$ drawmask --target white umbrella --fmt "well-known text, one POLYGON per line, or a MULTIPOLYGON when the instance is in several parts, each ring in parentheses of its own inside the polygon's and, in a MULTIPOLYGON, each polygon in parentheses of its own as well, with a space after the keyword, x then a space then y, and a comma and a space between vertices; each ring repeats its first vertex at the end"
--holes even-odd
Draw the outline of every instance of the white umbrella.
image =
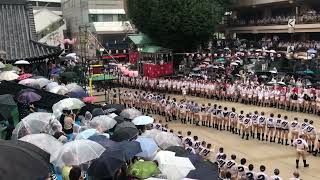
POLYGON ((276 53, 276 51, 275 50, 271 50, 268 52, 272 53, 276 53))
POLYGON ((168 132, 161 132, 157 134, 154 139, 160 148, 165 149, 166 149, 171 146, 181 146, 181 139, 179 137, 172 133, 168 132))
POLYGON ((152 124, 154 122, 154 118, 153 118, 149 116, 139 116, 135 118, 131 121, 136 125, 143 125, 152 124))
POLYGON ((157 160, 159 164, 159 168, 161 172, 167 176, 167 179, 171 180, 182 179, 186 177, 190 171, 195 169, 195 168, 189 159, 189 158, 180 157, 176 157, 174 152, 166 151, 162 151, 158 152, 155 158, 155 160, 157 160))
POLYGON ((65 56, 67 57, 72 57, 76 56, 76 53, 70 53, 65 56))
POLYGON ((235 62, 232 62, 231 65, 236 66, 240 65, 239 64, 235 62))
POLYGON ((111 118, 106 115, 95 116, 90 122, 90 125, 92 128, 101 129, 104 131, 108 130, 114 127, 117 123, 117 121, 111 118))
POLYGON ((28 65, 31 63, 25 60, 20 60, 18 61, 17 61, 13 64, 18 65, 28 65))
POLYGON ((69 92, 76 91, 83 91, 83 88, 77 84, 75 83, 70 83, 72 84, 67 84, 66 87, 67 88, 69 92))
POLYGON ((2 69, 6 67, 5 64, 4 65, 1 61, 0 64, 0 69, 2 69))
POLYGON ((62 110, 67 110, 80 109, 86 105, 80 100, 75 98, 67 98, 62 100, 61 100, 52 106, 53 113, 55 117, 59 117, 62 113, 62 110))
POLYGON ((49 91, 53 88, 57 86, 58 86, 60 85, 56 82, 52 82, 46 85, 46 90, 49 91))
POLYGON ((50 124, 54 122, 54 118, 52 113, 40 112, 35 112, 30 114, 21 120, 16 126, 12 133, 12 137, 13 139, 17 139, 29 134, 35 134, 43 132, 50 131, 50 124))
POLYGON ((50 90, 49 92, 61 95, 64 95, 68 93, 68 90, 65 86, 59 85, 57 86, 56 86, 51 89, 50 90))
POLYGON ((155 129, 150 129, 152 130, 147 130, 140 136, 149 137, 155 139, 155 138, 158 134, 162 132, 162 131, 155 129))
POLYGON ((39 85, 41 89, 42 88, 48 85, 51 81, 45 78, 40 78, 35 80, 38 82, 39 85))
POLYGON ((61 147, 62 149, 63 144, 55 138, 53 136, 46 134, 42 133, 40 134, 33 134, 25 136, 19 139, 19 140, 27 142, 32 144, 42 149, 47 152, 51 155, 60 150, 61 147))
POLYGON ((98 158, 105 150, 105 148, 99 144, 93 141, 89 140, 77 140, 69 142, 63 145, 63 146, 60 150, 53 154, 50 158, 50 162, 54 164, 54 165, 58 167, 62 167, 65 165, 70 165, 68 166, 75 165, 79 165, 90 161, 98 158))
POLYGON ((17 79, 19 76, 15 73, 12 71, 2 71, 4 72, 0 72, 0 80, 12 81, 17 79))
POLYGON ((19 84, 29 86, 37 85, 39 83, 34 79, 26 79, 19 81, 18 85, 19 84))

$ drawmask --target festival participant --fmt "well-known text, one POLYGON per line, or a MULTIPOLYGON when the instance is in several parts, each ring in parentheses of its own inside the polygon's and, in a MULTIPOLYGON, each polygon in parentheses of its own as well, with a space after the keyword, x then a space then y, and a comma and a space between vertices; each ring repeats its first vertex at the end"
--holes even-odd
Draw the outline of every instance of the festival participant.
POLYGON ((280 96, 279 108, 284 109, 285 109, 286 103, 286 89, 284 88, 283 87, 280 91, 279 97, 280 96))
POLYGON ((254 172, 254 168, 253 164, 249 164, 248 169, 246 172, 246 175, 247 179, 245 180, 255 180, 256 178, 256 173, 254 172))
POLYGON ((212 128, 211 127, 212 121, 211 117, 211 113, 213 109, 213 106, 212 108, 211 103, 208 103, 208 104, 205 111, 206 119, 205 123, 206 127, 212 128))
POLYGON ((166 102, 165 111, 165 118, 166 122, 167 122, 171 121, 172 115, 172 104, 168 101, 166 102))
POLYGON ((199 154, 200 154, 201 151, 205 148, 206 148, 206 141, 202 141, 200 146, 196 149, 196 153, 199 154))
POLYGON ((215 127, 218 131, 218 124, 217 115, 217 111, 218 107, 217 109, 217 104, 214 104, 213 108, 211 112, 212 125, 214 129, 215 127))
POLYGON ((315 113, 318 114, 320 113, 320 94, 319 92, 316 98, 316 108, 315 113))
POLYGON ((247 114, 246 117, 243 122, 244 130, 242 136, 242 138, 243 140, 246 134, 246 140, 249 140, 249 133, 251 132, 252 128, 252 122, 249 114, 247 114))
POLYGON ((320 131, 318 131, 318 141, 315 151, 313 155, 316 156, 317 156, 318 153, 320 153, 320 131))
POLYGON ((238 120, 237 116, 238 116, 236 112, 235 113, 236 109, 233 107, 231 112, 229 114, 230 130, 233 134, 238 134, 237 125, 238 120))
POLYGON ((293 121, 292 120, 290 124, 291 140, 291 144, 293 147, 293 141, 298 138, 299 133, 300 129, 300 126, 298 122, 298 118, 295 117, 293 121))
POLYGON ((306 136, 307 141, 309 149, 308 151, 309 153, 313 153, 314 148, 316 143, 316 137, 317 133, 315 127, 313 126, 313 122, 314 121, 310 120, 309 125, 305 127, 304 132, 304 133, 306 136))
POLYGON ((238 165, 238 179, 241 180, 245 180, 247 179, 246 174, 247 170, 248 172, 248 167, 244 164, 246 164, 246 159, 244 158, 243 157, 240 161, 240 165, 238 165))
POLYGON ((306 163, 306 159, 305 150, 309 149, 308 148, 308 145, 306 141, 303 139, 304 135, 299 135, 299 138, 294 141, 293 144, 296 149, 296 168, 299 168, 299 161, 300 157, 302 157, 304 165, 304 167, 308 167, 310 165, 306 163))
POLYGON ((277 119, 275 121, 275 128, 276 128, 274 137, 274 141, 275 143, 275 139, 278 138, 278 144, 282 143, 281 142, 282 133, 282 129, 281 125, 282 123, 281 114, 278 114, 277 119))
POLYGON ((268 142, 268 137, 270 137, 270 142, 275 142, 274 139, 275 141, 274 135, 275 125, 274 114, 272 113, 271 112, 270 116, 267 121, 267 130, 266 139, 268 142))
POLYGON ((209 160, 212 150, 211 147, 213 146, 211 144, 207 144, 207 147, 202 150, 199 154, 206 160, 209 160))
POLYGON ((216 118, 217 118, 217 124, 220 131, 222 130, 222 125, 223 117, 222 106, 218 106, 216 118))
POLYGON ((259 171, 256 175, 256 179, 259 180, 268 180, 268 176, 265 172, 266 168, 264 165, 261 165, 260 168, 260 173, 259 171))
POLYGON ((195 103, 195 105, 192 109, 193 115, 194 113, 193 124, 197 124, 195 125, 199 126, 199 123, 201 118, 200 113, 201 109, 198 105, 198 103, 195 103))
POLYGON ((239 122, 238 121, 239 127, 238 133, 240 137, 242 131, 243 134, 244 132, 244 126, 243 122, 245 118, 245 115, 243 110, 241 110, 239 116, 238 120, 239 122))
POLYGON ((266 117, 264 115, 266 114, 263 112, 261 112, 261 114, 258 118, 258 128, 257 135, 257 139, 260 140, 264 141, 266 125, 266 117))
POLYGON ((227 131, 229 131, 229 112, 227 107, 224 107, 224 109, 222 113, 223 116, 222 117, 223 130, 225 131, 227 126, 227 131))
POLYGON ((281 132, 282 136, 281 139, 282 145, 284 144, 284 140, 285 140, 285 144, 286 146, 289 145, 288 142, 288 137, 290 126, 289 127, 288 117, 286 116, 285 115, 281 123, 282 133, 281 132))
POLYGON ((274 171, 274 175, 269 178, 272 180, 282 180, 282 178, 278 175, 280 174, 280 170, 279 169, 275 169, 274 171))
POLYGON ((186 103, 182 102, 181 102, 179 106, 179 111, 178 109, 179 113, 179 117, 181 121, 182 124, 186 124, 187 118, 186 120, 187 116, 187 107, 186 103))
POLYGON ((184 99, 186 99, 187 91, 187 89, 184 85, 181 90, 182 90, 182 94, 184 99))
POLYGON ((253 115, 251 117, 252 127, 251 136, 254 140, 256 132, 258 132, 258 125, 259 123, 258 118, 259 116, 258 111, 255 111, 253 115))
POLYGON ((190 141, 192 144, 193 141, 191 135, 191 131, 189 131, 188 130, 187 135, 183 140, 184 141, 182 141, 184 145, 189 144, 190 141))
POLYGON ((226 154, 224 154, 221 156, 222 157, 218 159, 217 164, 218 162, 219 172, 219 178, 221 178, 221 179, 225 177, 226 169, 226 165, 225 167, 226 161, 226 156, 227 158, 226 154))
POLYGON ((300 176, 299 172, 295 171, 293 174, 293 178, 292 176, 289 180, 300 180, 299 176, 300 178, 300 176))
MULTIPOLYGON (((308 119, 304 119, 304 121, 305 122, 301 123, 300 128, 300 134, 304 134, 305 127, 306 128, 309 124, 309 120, 308 119)), ((307 137, 304 137, 306 141, 307 141, 307 137)))
POLYGON ((193 145, 191 141, 190 140, 187 144, 186 142, 185 149, 186 151, 192 154, 196 154, 196 152, 194 148, 193 149, 193 145))
POLYGON ((231 159, 226 161, 226 162, 225 166, 224 164, 226 172, 230 172, 231 174, 231 179, 233 180, 237 180, 238 174, 238 166, 236 162, 236 155, 232 154, 234 155, 231 155, 231 159))
POLYGON ((202 104, 202 105, 200 109, 199 116, 200 116, 199 120, 201 121, 201 125, 204 126, 206 126, 207 116, 207 110, 206 112, 207 109, 205 105, 206 104, 202 104))
POLYGON ((220 147, 217 154, 216 153, 215 159, 217 163, 224 155, 226 155, 224 152, 224 148, 222 147, 220 147))
POLYGON ((259 106, 263 106, 263 104, 264 90, 262 89, 261 88, 258 92, 258 101, 257 105, 259 106))

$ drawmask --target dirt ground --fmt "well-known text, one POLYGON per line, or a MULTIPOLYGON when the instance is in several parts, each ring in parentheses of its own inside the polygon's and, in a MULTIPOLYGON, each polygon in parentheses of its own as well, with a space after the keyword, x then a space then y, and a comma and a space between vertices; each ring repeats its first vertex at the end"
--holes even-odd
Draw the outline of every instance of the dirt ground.
MULTIPOLYGON (((181 124, 179 121, 169 123, 169 128, 176 131, 181 130, 184 136, 188 130, 192 131, 192 135, 197 135, 200 140, 204 140, 208 143, 213 144, 215 151, 220 147, 223 146, 229 158, 231 154, 237 155, 237 161, 239 162, 241 158, 246 158, 248 163, 247 165, 251 163, 255 166, 255 170, 258 171, 260 165, 266 165, 268 175, 273 175, 273 170, 276 168, 280 169, 280 174, 283 179, 289 179, 295 170, 295 151, 293 147, 289 146, 285 146, 273 143, 259 141, 257 140, 242 140, 238 135, 234 135, 229 132, 224 132, 218 131, 212 128, 202 127, 186 124, 188 125, 181 124)), ((300 122, 305 118, 307 118, 314 121, 315 126, 318 130, 320 127, 320 118, 319 116, 302 113, 291 112, 273 108, 267 108, 222 101, 218 101, 214 100, 189 96, 186 98, 201 104, 204 103, 218 104, 230 108, 235 107, 237 111, 244 110, 244 112, 252 112, 256 110, 260 112, 264 111, 267 115, 271 113, 287 115, 291 121, 294 117, 298 117, 300 122)), ((303 168, 301 160, 299 169, 300 177, 305 180, 320 180, 320 156, 316 157, 310 155, 306 158, 311 167, 303 168)), ((98 101, 104 101, 104 95, 98 96, 98 101)), ((169 95, 178 99, 182 99, 182 96, 178 95, 173 95, 169 95)), ((165 122, 163 117, 155 115, 155 119, 161 119, 165 122)), ((125 89, 121 89, 122 92, 125 89)))

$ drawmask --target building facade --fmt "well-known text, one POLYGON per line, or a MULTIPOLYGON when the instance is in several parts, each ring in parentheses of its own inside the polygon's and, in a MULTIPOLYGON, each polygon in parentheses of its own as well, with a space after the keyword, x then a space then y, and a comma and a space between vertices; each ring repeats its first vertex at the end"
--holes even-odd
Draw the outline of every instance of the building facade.
POLYGON ((61 0, 29 0, 29 4, 32 4, 33 8, 33 12, 35 13, 44 8, 45 8, 60 16, 62 15, 61 2, 61 0))
POLYGON ((86 55, 92 56, 96 55, 96 50, 101 48, 101 44, 105 48, 112 54, 118 55, 127 53, 127 44, 125 41, 128 33, 132 33, 133 29, 130 23, 127 19, 125 9, 125 4, 124 0, 62 0, 63 15, 66 20, 70 38, 75 39, 76 41, 74 49, 79 52, 83 53, 83 49, 87 51, 86 55), (85 44, 85 48, 82 48, 83 44, 85 44))
POLYGON ((230 37, 250 38, 248 37, 260 38, 266 35, 276 34, 281 37, 285 38, 301 40, 320 39, 320 0, 235 0, 234 4, 230 6, 229 12, 227 12, 224 21, 222 31, 230 37))

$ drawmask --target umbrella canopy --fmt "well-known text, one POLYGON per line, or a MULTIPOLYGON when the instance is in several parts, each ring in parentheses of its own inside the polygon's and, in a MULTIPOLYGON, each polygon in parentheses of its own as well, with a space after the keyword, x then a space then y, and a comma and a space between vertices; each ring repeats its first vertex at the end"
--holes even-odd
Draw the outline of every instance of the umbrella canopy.
POLYGON ((40 100, 41 98, 41 96, 36 93, 33 89, 23 89, 25 90, 21 90, 17 95, 17 98, 18 102, 23 103, 32 103, 40 100))
POLYGON ((109 178, 114 176, 118 169, 120 169, 125 163, 126 162, 124 158, 123 152, 120 150, 107 150, 97 159, 92 162, 88 170, 88 175, 94 178, 95 179, 104 179, 109 178))
POLYGON ((26 178, 31 179, 36 179, 47 176, 49 172, 49 154, 45 152, 39 148, 29 143, 21 141, 8 141, 0 140, 0 162, 2 165, 0 168, 1 173, 0 174, 0 179, 4 179, 25 180, 26 178))
POLYGON ((80 100, 75 98, 67 98, 58 102, 52 106, 53 111, 53 115, 54 113, 55 117, 59 117, 62 113, 62 110, 66 109, 67 110, 80 109, 86 105, 80 100))
POLYGON ((182 179, 186 177, 189 173, 191 170, 195 170, 195 168, 194 166, 188 158, 183 157, 179 157, 173 156, 175 157, 170 157, 170 160, 160 161, 159 164, 159 168, 162 173, 166 175, 168 179, 173 179, 171 180, 178 179, 182 179))
POLYGON ((0 69, 2 69, 6 67, 5 64, 4 65, 1 61, 0 64, 0 69))
POLYGON ((189 178, 196 179, 207 180, 218 179, 219 172, 218 167, 218 166, 209 161, 205 161, 198 163, 197 163, 193 165, 197 168, 194 170, 190 171, 188 175, 186 176, 189 178))
POLYGON ((18 77, 18 80, 23 80, 29 78, 33 76, 34 75, 26 73, 21 75, 18 77))
POLYGON ((37 80, 35 79, 26 79, 19 81, 18 85, 19 84, 21 84, 27 86, 36 88, 40 88, 40 85, 39 85, 37 80))
POLYGON ((158 134, 162 132, 162 131, 156 129, 152 129, 150 130, 146 130, 142 135, 142 136, 147 137, 149 137, 155 139, 155 138, 157 135, 158 134))
POLYGON ((85 139, 89 139, 88 138, 97 134, 100 134, 99 131, 98 131, 95 129, 87 129, 81 132, 76 136, 75 140, 85 139))
POLYGON ((67 93, 69 97, 73 98, 77 98, 81 99, 89 96, 87 92, 84 90, 80 90, 82 91, 74 91, 66 93, 66 95, 67 93))
POLYGON ((314 54, 318 53, 316 52, 318 51, 314 49, 311 49, 307 50, 307 53, 314 54))
POLYGON ((102 115, 105 115, 105 113, 102 108, 94 108, 92 111, 93 118, 94 117, 102 115))
POLYGON ((37 78, 36 80, 40 87, 41 88, 45 87, 46 86, 50 83, 51 83, 51 81, 45 78, 37 78))
POLYGON ((134 177, 141 179, 146 179, 150 177, 159 175, 161 173, 155 162, 149 161, 137 161, 129 167, 129 174, 134 177))
POLYGON ((111 139, 118 142, 126 140, 130 140, 137 136, 139 132, 139 130, 135 127, 133 123, 129 122, 124 122, 122 123, 117 125, 113 134, 111 137, 111 139))
POLYGON ((130 119, 131 120, 137 117, 142 115, 142 111, 141 113, 139 110, 132 108, 128 109, 126 109, 121 112, 120 115, 121 116, 127 119, 130 119))
POLYGON ((51 83, 47 84, 45 89, 48 91, 49 91, 55 87, 60 85, 56 82, 49 82, 51 83))
POLYGON ((67 81, 73 81, 77 76, 78 75, 74 72, 64 72, 60 74, 60 77, 67 81))
POLYGON ((176 156, 184 156, 189 152, 187 151, 182 147, 180 146, 171 146, 167 148, 166 151, 168 151, 175 152, 176 156))
POLYGON ((137 138, 136 141, 139 142, 142 150, 143 151, 136 155, 148 159, 152 159, 156 154, 159 148, 155 141, 151 138, 141 136, 137 138))
POLYGON ((118 143, 117 144, 117 148, 123 151, 125 156, 126 161, 129 161, 130 160, 139 153, 143 151, 142 150, 139 142, 135 141, 123 141, 118 143))
POLYGON ((62 148, 63 144, 62 143, 52 136, 47 134, 41 133, 43 134, 33 134, 25 136, 19 139, 19 140, 27 142, 32 144, 36 146, 45 151, 51 155, 53 154, 61 148, 62 148))
POLYGON ((152 124, 154 122, 154 118, 153 118, 149 116, 139 116, 135 118, 134 118, 132 122, 136 125, 143 125, 152 124))
POLYGON ((4 72, 0 72, 0 82, 1 80, 12 81, 18 79, 19 76, 15 73, 12 71, 2 71, 4 72))
POLYGON ((39 112, 35 112, 30 114, 24 118, 18 123, 13 131, 12 136, 13 139, 17 139, 21 138, 26 135, 31 134, 35 134, 43 132, 48 132, 50 127, 51 123, 56 122, 53 120, 53 116, 52 113, 39 112))
POLYGON ((118 147, 118 143, 107 138, 106 136, 97 134, 96 135, 90 136, 88 139, 97 143, 101 145, 106 149, 119 149, 118 147))
POLYGON ((232 62, 231 65, 236 66, 240 65, 239 64, 235 62, 232 62))
POLYGON ((18 65, 29 65, 30 63, 28 61, 24 60, 21 60, 17 61, 13 64, 18 65))
POLYGON ((62 167, 65 165, 79 165, 98 158, 105 150, 105 148, 99 144, 93 141, 89 140, 76 140, 74 141, 68 142, 65 144, 63 146, 60 150, 53 154, 50 158, 50 162, 51 162, 58 167, 62 167))
POLYGON ((59 85, 57 86, 56 86, 50 89, 49 92, 61 95, 64 95, 68 93, 68 90, 65 86, 59 85))
POLYGON ((83 91, 83 88, 76 83, 69 83, 71 84, 67 84, 66 87, 67 88, 69 92, 74 92, 83 91))
POLYGON ((117 121, 118 125, 119 124, 125 121, 125 120, 126 119, 121 116, 117 116, 113 118, 117 121))
POLYGON ((120 104, 108 104, 104 106, 103 109, 110 113, 114 113, 118 115, 120 115, 120 114, 125 108, 125 106, 120 104))
POLYGON ((17 106, 16 102, 14 100, 12 95, 8 94, 3 94, 5 95, 0 95, 0 113, 3 117, 7 119, 11 114, 11 113, 17 106))
POLYGON ((165 132, 160 132, 159 135, 158 133, 154 139, 160 148, 165 149, 166 149, 171 146, 180 146, 181 144, 181 139, 174 134, 173 133, 165 132))
POLYGON ((90 122, 90 126, 93 128, 100 129, 101 131, 105 131, 110 129, 114 127, 117 123, 117 121, 115 121, 115 120, 111 118, 106 115, 99 115, 101 116, 97 116, 93 118, 90 122))

